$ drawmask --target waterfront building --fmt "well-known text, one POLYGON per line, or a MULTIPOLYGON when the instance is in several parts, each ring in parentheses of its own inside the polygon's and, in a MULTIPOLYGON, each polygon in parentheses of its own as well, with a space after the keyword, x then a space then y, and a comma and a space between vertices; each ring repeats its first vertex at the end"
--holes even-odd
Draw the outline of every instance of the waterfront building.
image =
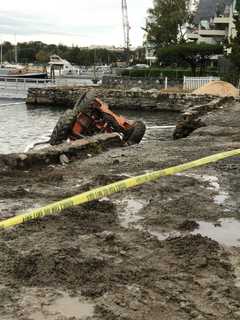
POLYGON ((219 44, 225 44, 226 40, 230 41, 230 39, 236 37, 236 30, 234 22, 234 17, 237 13, 236 8, 237 0, 225 0, 226 3, 222 2, 222 7, 217 6, 217 3, 215 3, 215 11, 213 16, 209 16, 209 14, 213 14, 212 7, 209 6, 210 12, 206 12, 206 14, 204 17, 204 11, 200 1, 200 14, 199 12, 195 20, 199 20, 198 25, 193 27, 188 27, 187 38, 189 41, 193 41, 198 43, 219 44))

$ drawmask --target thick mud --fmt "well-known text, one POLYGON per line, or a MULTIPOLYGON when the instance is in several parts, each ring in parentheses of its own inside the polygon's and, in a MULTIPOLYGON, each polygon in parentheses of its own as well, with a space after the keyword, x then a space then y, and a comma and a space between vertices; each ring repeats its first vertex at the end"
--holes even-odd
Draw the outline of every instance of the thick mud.
MULTIPOLYGON (((149 183, 100 200, 66 210, 61 214, 26 223, 10 230, 0 232, 0 320, 60 320, 87 319, 106 320, 167 319, 175 320, 206 319, 227 320, 240 319, 240 245, 238 233, 239 217, 239 178, 240 174, 239 158, 229 158, 224 161, 149 183), (232 237, 226 237, 230 232, 232 237)), ((65 165, 54 165, 26 170, 1 171, 0 197, 1 219, 11 216, 96 187, 142 173, 175 165, 215 153, 240 147, 240 140, 231 141, 231 136, 225 137, 194 136, 182 140, 144 142, 137 146, 113 149, 88 159, 75 161, 65 165)))

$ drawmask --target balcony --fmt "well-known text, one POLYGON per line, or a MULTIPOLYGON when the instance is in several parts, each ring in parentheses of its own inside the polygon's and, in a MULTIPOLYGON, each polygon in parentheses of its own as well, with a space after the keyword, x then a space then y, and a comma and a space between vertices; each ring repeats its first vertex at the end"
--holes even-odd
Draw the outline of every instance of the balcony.
POLYGON ((198 33, 187 33, 187 38, 190 40, 198 40, 199 38, 199 37, 198 33))
POLYGON ((205 36, 203 37, 195 33, 188 33, 187 35, 187 39, 190 40, 194 41, 198 43, 216 44, 218 43, 218 38, 216 37, 211 37, 213 36, 209 37, 205 36))
POLYGON ((226 25, 230 24, 231 20, 231 18, 229 17, 215 17, 213 22, 215 23, 213 24, 226 24, 226 25))
POLYGON ((201 37, 223 37, 223 38, 227 36, 227 31, 225 30, 220 30, 211 29, 207 30, 199 30, 198 32, 201 37))

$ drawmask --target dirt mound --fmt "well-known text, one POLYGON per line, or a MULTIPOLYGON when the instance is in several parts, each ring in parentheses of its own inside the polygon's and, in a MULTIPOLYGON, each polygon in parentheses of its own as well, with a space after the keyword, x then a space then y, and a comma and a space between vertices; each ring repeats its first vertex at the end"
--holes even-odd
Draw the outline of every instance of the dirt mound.
POLYGON ((232 96, 234 97, 239 96, 239 90, 236 88, 231 84, 227 82, 221 81, 212 81, 214 82, 210 82, 207 84, 194 91, 193 94, 197 94, 202 95, 204 94, 218 96, 224 97, 225 96, 232 96))

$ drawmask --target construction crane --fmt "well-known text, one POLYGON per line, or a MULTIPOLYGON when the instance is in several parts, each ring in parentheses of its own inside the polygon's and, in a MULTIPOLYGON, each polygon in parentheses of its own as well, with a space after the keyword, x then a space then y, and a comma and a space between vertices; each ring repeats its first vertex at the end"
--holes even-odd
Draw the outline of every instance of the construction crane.
POLYGON ((127 0, 122 0, 122 17, 123 23, 124 41, 124 47, 127 52, 129 51, 130 45, 130 38, 129 36, 130 28, 128 16, 127 0))

